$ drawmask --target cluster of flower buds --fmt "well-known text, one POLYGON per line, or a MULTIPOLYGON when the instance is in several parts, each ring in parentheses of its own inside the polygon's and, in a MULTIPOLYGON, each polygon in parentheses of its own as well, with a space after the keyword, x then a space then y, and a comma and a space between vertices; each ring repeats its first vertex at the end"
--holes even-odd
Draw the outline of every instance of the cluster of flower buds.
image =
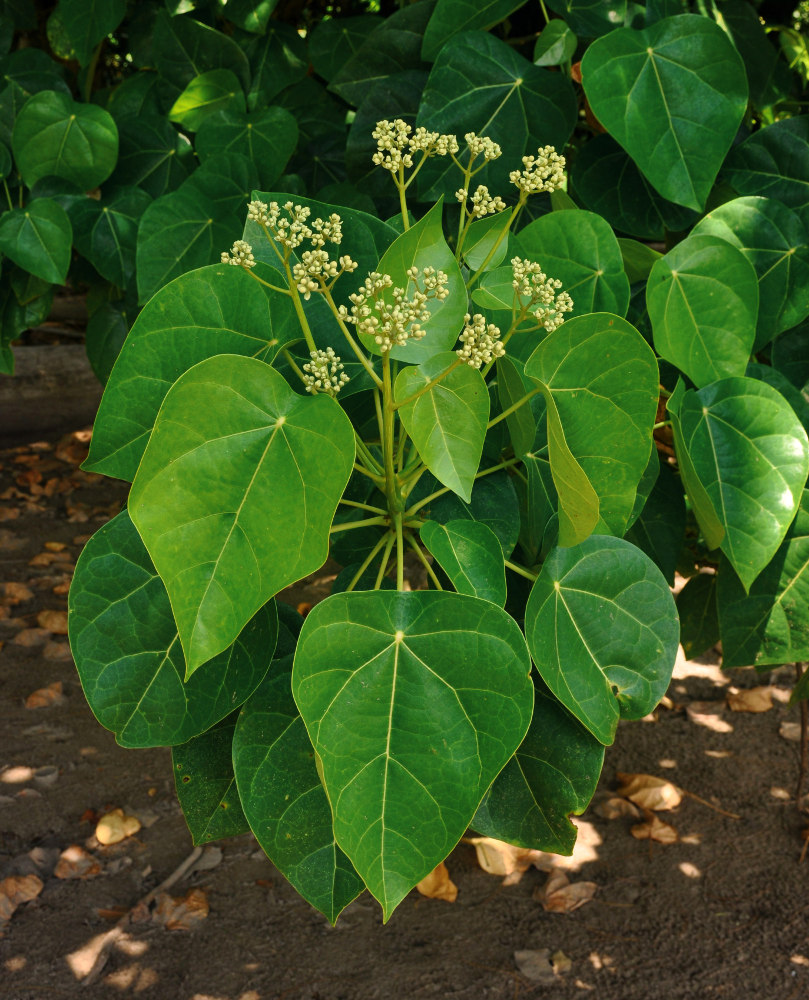
POLYGON ((560 326, 564 320, 564 314, 573 310, 573 302, 568 292, 558 292, 563 283, 558 279, 549 278, 542 270, 539 263, 516 257, 511 260, 513 275, 512 285, 519 299, 528 298, 527 308, 535 317, 540 325, 548 332, 552 332, 560 326))
POLYGON ((420 152, 424 158, 434 156, 445 156, 457 152, 459 148, 455 135, 444 135, 437 132, 431 132, 422 127, 417 128, 414 133, 411 126, 401 119, 396 119, 392 122, 386 120, 378 121, 372 133, 378 148, 372 157, 373 163, 394 174, 399 173, 400 169, 413 167, 413 156, 420 152))
POLYGON ((457 356, 473 368, 480 369, 484 364, 488 364, 496 358, 504 356, 506 352, 504 346, 500 340, 501 331, 496 325, 486 322, 486 318, 480 314, 471 315, 467 313, 464 318, 465 326, 460 335, 460 339, 463 346, 456 351, 457 356))
POLYGON ((303 365, 303 379, 307 392, 314 394, 322 392, 335 396, 350 379, 344 372, 344 366, 332 348, 328 347, 324 350, 318 349, 310 353, 310 361, 303 365))
MULTIPOLYGON (((491 196, 487 186, 479 185, 471 197, 471 207, 467 207, 468 214, 474 218, 481 218, 487 215, 503 211, 508 207, 500 196, 491 196)), ((456 193, 456 199, 465 205, 469 195, 468 189, 461 188, 456 193)))
POLYGON ((809 24, 809 0, 801 0, 792 14, 793 20, 793 28, 796 30, 801 30, 809 24))
POLYGON ((484 136, 478 136, 473 132, 469 132, 464 137, 470 152, 470 162, 475 159, 480 155, 484 156, 484 161, 489 162, 500 157, 502 153, 501 146, 489 138, 484 136))
POLYGON ((310 222, 311 210, 307 207, 288 201, 281 206, 276 202, 266 203, 257 200, 249 202, 247 216, 248 220, 256 223, 265 228, 274 240, 289 250, 293 250, 306 241, 310 242, 315 249, 322 248, 326 242, 340 244, 342 237, 342 220, 338 214, 333 213, 326 219, 316 218, 310 222))
POLYGON ((301 255, 301 260, 293 265, 292 270, 293 276, 298 292, 303 295, 305 300, 309 300, 312 292, 320 290, 324 287, 330 287, 342 273, 352 273, 359 265, 348 255, 341 255, 337 261, 332 260, 326 250, 320 249, 310 251, 304 251, 301 255))
POLYGON ((408 281, 407 288, 394 287, 390 275, 371 272, 358 292, 350 295, 351 307, 339 306, 339 313, 344 322, 355 324, 358 333, 372 338, 383 353, 395 347, 404 346, 408 340, 419 340, 426 334, 423 325, 431 316, 428 304, 431 299, 442 301, 449 295, 447 274, 430 266, 421 270, 414 266, 407 271, 408 281), (409 292, 411 282, 415 288, 409 292), (384 294, 389 288, 391 293, 384 294))
POLYGON ((564 182, 565 157, 558 154, 553 146, 546 146, 538 149, 537 156, 526 156, 522 157, 523 169, 510 172, 509 180, 527 195, 553 191, 559 188, 564 182))
POLYGON ((230 252, 222 252, 220 260, 224 264, 229 264, 246 268, 250 268, 254 267, 256 262, 253 253, 251 245, 243 240, 237 240, 234 243, 230 252))

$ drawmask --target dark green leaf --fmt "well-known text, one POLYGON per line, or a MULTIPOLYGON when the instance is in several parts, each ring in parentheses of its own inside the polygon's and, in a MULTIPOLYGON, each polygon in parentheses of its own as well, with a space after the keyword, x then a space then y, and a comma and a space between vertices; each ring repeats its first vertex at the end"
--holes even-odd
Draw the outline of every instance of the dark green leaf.
POLYGON ((581 36, 588 38, 597 37, 612 31, 625 20, 627 9, 627 0, 551 0, 548 5, 550 9, 561 15, 572 30, 581 36))
MULTIPOLYGON (((749 3, 738 0, 726 0, 721 7, 721 23, 727 28, 744 63, 750 90, 750 100, 759 109, 770 107, 788 94, 791 82, 786 64, 780 59, 778 50, 770 41, 771 33, 767 31, 757 10, 749 3)), ((739 192, 744 193, 761 193, 757 192, 739 192)))
POLYGON ((60 22, 79 63, 83 67, 90 63, 97 45, 118 27, 126 12, 126 0, 59 0, 56 9, 60 22))
POLYGON ((720 637, 719 621, 717 615, 717 575, 713 573, 698 573, 687 581, 684 587, 677 596, 676 603, 681 626, 681 642, 686 659, 692 659, 700 655, 717 643, 720 637))
POLYGON ((72 229, 67 213, 55 202, 44 197, 30 202, 27 207, 8 210, 0 218, 0 251, 21 267, 47 282, 64 285, 70 263, 72 240, 72 229))
POLYGON ((221 111, 228 111, 238 114, 246 111, 246 102, 238 79, 234 73, 227 69, 213 69, 193 78, 179 96, 170 110, 168 116, 170 120, 179 124, 187 131, 196 132, 207 117, 221 111))
POLYGON ((188 140, 174 129, 169 122, 149 113, 124 116, 118 122, 120 137, 120 156, 111 181, 121 185, 138 185, 155 199, 178 188, 193 168, 193 150, 188 140))
POLYGON ((261 35, 265 33, 271 16, 278 4, 278 0, 229 0, 224 13, 228 20, 246 31, 261 35))
POLYGON ((157 14, 154 24, 153 47, 153 63, 163 78, 171 82, 178 91, 183 89, 196 77, 213 69, 228 69, 235 73, 246 88, 250 78, 250 70, 246 54, 233 38, 188 16, 170 17, 164 10, 157 14))
POLYGON ((251 80, 247 95, 247 104, 250 111, 262 110, 270 105, 278 94, 286 88, 298 84, 307 76, 308 62, 305 43, 292 26, 273 20, 268 31, 260 36, 250 40, 245 49, 249 62, 251 80))
POLYGON ((364 43, 370 33, 382 24, 381 18, 371 14, 363 14, 358 16, 333 18, 319 22, 309 37, 308 55, 315 72, 327 81, 332 79, 364 43))
POLYGON ((536 41, 533 56, 534 64, 540 66, 557 66, 571 61, 577 47, 578 41, 576 36, 564 21, 560 19, 553 19, 544 27, 536 41))
POLYGON ((294 151, 298 140, 298 130, 294 117, 282 108, 274 107, 250 114, 240 114, 231 110, 223 111, 208 116, 200 126, 196 139, 196 151, 203 162, 210 156, 223 153, 237 153, 245 156, 256 165, 260 187, 271 188, 281 175, 294 151))
POLYGON ((105 303, 94 311, 88 320, 85 335, 85 345, 89 362, 100 383, 106 384, 115 362, 119 354, 131 325, 128 311, 110 303, 105 303))
POLYGON ((127 187, 116 190, 111 197, 100 200, 86 198, 72 207, 70 214, 77 249, 88 258, 100 275, 120 288, 128 288, 135 276, 135 253, 139 220, 152 199, 146 192, 136 187, 127 187))
POLYGON ((461 32, 480 29, 485 31, 504 20, 522 5, 522 0, 438 0, 424 33, 422 56, 426 61, 434 61, 445 43, 452 37, 461 32))
POLYGON ((450 521, 442 525, 434 521, 426 521, 420 528, 420 539, 446 574, 457 592, 490 601, 504 608, 506 600, 506 582, 502 548, 497 537, 489 527, 479 522, 464 519, 450 521))
POLYGON ((656 261, 661 259, 661 254, 646 244, 626 238, 619 238, 618 241, 624 264, 624 268, 631 285, 637 282, 646 281, 656 261))
POLYGON ((625 537, 644 552, 660 569, 669 585, 673 585, 677 563, 685 540, 686 510, 682 482, 671 467, 662 461, 659 465, 659 472, 648 498, 625 537))
POLYGON ((794 328, 786 331, 776 338, 772 346, 771 356, 773 366, 787 377, 792 384, 799 389, 803 388, 809 380, 809 322, 804 322, 794 328))

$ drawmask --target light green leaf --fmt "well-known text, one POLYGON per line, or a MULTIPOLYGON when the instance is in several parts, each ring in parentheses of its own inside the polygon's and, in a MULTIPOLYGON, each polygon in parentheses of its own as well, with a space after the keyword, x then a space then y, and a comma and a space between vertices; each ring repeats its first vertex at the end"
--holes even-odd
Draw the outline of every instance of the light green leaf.
POLYGON ((796 518, 776 554, 750 587, 746 589, 729 564, 723 563, 717 575, 717 600, 724 666, 731 667, 776 665, 809 659, 809 492, 804 490, 796 518))
MULTIPOLYGON (((686 659, 693 659, 707 651, 720 640, 720 632, 717 611, 717 574, 701 572, 690 578, 676 597, 676 604, 681 627, 681 643, 686 659)), ((723 653, 723 665, 731 666, 726 660, 723 653)))
POLYGON ((273 603, 259 609, 231 646, 205 664, 184 684, 185 662, 165 588, 126 510, 101 528, 86 545, 78 561, 69 597, 69 630, 71 647, 87 701, 99 722, 114 733, 121 746, 136 747, 177 745, 198 736, 238 707, 252 693, 270 665, 278 631, 277 615, 273 603))
POLYGON ((245 156, 256 165, 260 186, 269 188, 279 179, 295 149, 298 139, 298 129, 294 117, 283 108, 273 107, 249 114, 242 114, 230 109, 207 116, 200 126, 196 138, 195 149, 203 162, 209 157, 221 153, 237 153, 245 156))
MULTIPOLYGON (((489 414, 489 397, 484 380, 479 371, 463 364, 413 401, 400 406, 399 415, 421 458, 436 478, 468 503, 480 462, 489 414)), ((420 390, 458 360, 453 352, 436 355, 420 366, 408 366, 399 373, 395 385, 395 398, 401 402, 420 390)))
POLYGON ((552 0, 548 5, 550 9, 561 15, 574 31, 584 38, 595 38, 613 30, 625 21, 628 5, 626 0, 552 0))
POLYGON ((639 549, 623 539, 595 535, 576 547, 554 549, 547 558, 526 604, 525 635, 538 671, 554 695, 606 746, 613 742, 619 718, 638 719, 652 711, 668 687, 679 641, 679 626, 673 597, 659 570, 639 549))
POLYGON ((54 200, 38 197, 25 207, 8 210, 0 218, 0 251, 22 268, 45 281, 64 285, 70 264, 72 241, 72 228, 67 214, 54 200))
POLYGON ((658 396, 659 374, 654 354, 635 328, 617 316, 601 313, 570 319, 543 340, 526 363, 525 373, 540 384, 548 404, 549 454, 560 505, 560 545, 577 544, 594 530, 623 536, 631 516, 639 483, 649 461, 658 396))
MULTIPOLYGON (((479 30, 453 36, 438 54, 423 95, 418 117, 419 124, 430 130, 462 136, 469 131, 490 137, 502 146, 503 156, 487 165, 475 178, 475 183, 487 184, 492 194, 506 195, 510 190, 508 175, 523 154, 536 152, 538 147, 550 144, 562 151, 576 122, 576 102, 570 82, 560 73, 534 65, 494 35, 479 30)), ((459 185, 457 169, 448 157, 436 157, 425 163, 418 180, 420 198, 430 201, 442 194, 452 198, 459 185)))
POLYGON ((169 120, 176 122, 188 131, 196 132, 209 115, 222 111, 229 111, 237 113, 246 111, 246 101, 238 79, 233 72, 227 69, 214 69, 199 75, 192 79, 177 99, 168 114, 169 120))
MULTIPOLYGON (((441 351, 448 351, 455 345, 461 330, 467 307, 467 294, 459 266, 444 238, 442 220, 442 204, 439 200, 416 224, 396 238, 383 255, 376 270, 391 277, 394 287, 381 291, 379 299, 393 305, 395 287, 412 290, 412 283, 406 274, 410 267, 424 268, 430 266, 447 274, 449 295, 441 301, 434 298, 426 305, 431 314, 429 321, 421 325, 425 332, 424 337, 393 348, 390 353, 392 359, 414 364, 425 362, 441 351)), ((383 353, 372 337, 362 335, 361 339, 365 348, 375 354, 383 353)))
POLYGON ((534 674, 535 695, 534 712, 528 733, 514 756, 496 778, 471 822, 471 826, 481 834, 522 847, 566 855, 572 854, 578 830, 569 818, 570 814, 580 815, 592 799, 603 764, 604 748, 549 692, 544 683, 534 674))
POLYGON ((365 889, 364 884, 335 840, 330 805, 319 775, 312 746, 291 693, 292 655, 278 662, 240 713, 233 742, 233 764, 243 806, 253 832, 265 853, 301 895, 333 924, 343 909, 365 889))
POLYGON ((126 0, 59 0, 56 8, 61 26, 80 65, 85 68, 90 62, 97 45, 108 35, 115 31, 126 14, 126 0))
POLYGON ((109 113, 96 105, 76 103, 67 95, 53 91, 44 91, 29 97, 17 116, 12 133, 12 147, 17 167, 26 185, 31 188, 42 177, 55 176, 72 182, 84 190, 90 190, 108 178, 116 165, 118 150, 118 131, 114 120, 109 113))
POLYGON ((619 28, 595 40, 585 52, 581 66, 584 89, 595 116, 628 153, 661 195, 673 202, 701 211, 746 110, 748 89, 743 62, 728 35, 710 18, 687 14, 663 19, 644 29, 619 28), (689 153, 698 148, 698 157, 689 153))
POLYGON ((753 349, 758 350, 779 333, 800 323, 809 313, 809 233, 798 215, 779 202, 769 198, 747 197, 727 202, 703 217, 692 233, 717 236, 741 250, 755 269, 759 284, 759 310, 756 339, 753 349))
POLYGON ((720 238, 697 234, 686 238, 654 265, 646 285, 646 302, 653 330, 655 349, 660 356, 675 365, 699 387, 727 376, 744 374, 754 343, 758 310, 758 287, 755 271, 742 252, 720 238))
POLYGON ((271 16, 278 4, 278 0, 229 0, 224 12, 227 19, 244 30, 261 35, 265 33, 271 16))
POLYGON ((560 19, 553 19, 542 30, 535 44, 533 56, 534 64, 540 66, 557 66, 571 61, 577 47, 578 41, 576 36, 564 21, 560 19))
POLYGON ((250 77, 248 58, 244 50, 232 37, 189 16, 170 17, 166 11, 159 11, 152 24, 153 32, 149 65, 155 65, 161 76, 175 87, 178 93, 196 77, 211 70, 227 69, 236 74, 243 86, 247 87, 250 77))
POLYGON ((663 255, 646 244, 628 238, 619 238, 618 241, 624 264, 624 268, 631 285, 638 282, 647 280, 653 266, 663 255))
POLYGON ((322 766, 322 779, 332 807, 335 838, 383 908, 385 921, 411 888, 445 858, 460 838, 492 781, 517 749, 527 730, 533 706, 530 663, 522 634, 512 618, 492 603, 450 592, 380 592, 334 594, 311 610, 301 632, 293 670, 293 693, 322 766))
POLYGON ((455 35, 461 32, 479 29, 485 31, 501 22, 521 6, 521 0, 438 0, 424 34, 422 50, 422 58, 428 61, 434 61, 445 43, 455 35))
POLYGON ((114 367, 100 405, 86 469, 131 481, 138 467, 162 402, 171 385, 186 371, 199 362, 219 354, 239 354, 271 363, 281 348, 302 336, 290 299, 267 290, 240 268, 218 264, 187 273, 161 289, 141 312, 114 367))
POLYGON ((796 513, 809 472, 809 439, 790 405, 775 389, 760 381, 744 377, 722 379, 698 391, 682 391, 682 382, 668 401, 674 430, 675 448, 685 485, 709 547, 721 546, 747 590, 775 554, 796 513))
POLYGON ((119 188, 107 199, 84 198, 71 207, 70 217, 73 226, 75 246, 90 261, 101 276, 122 289, 129 287, 135 277, 135 258, 138 227, 141 216, 152 200, 148 193, 136 187, 119 188))
POLYGON ((611 227, 600 216, 581 210, 569 210, 546 214, 523 228, 518 235, 524 257, 540 262, 543 270, 548 276, 562 281, 562 288, 570 294, 574 303, 573 316, 596 312, 608 312, 625 317, 629 301, 629 283, 624 271, 620 248, 611 227))
POLYGON ((469 227, 463 246, 463 258, 469 269, 474 272, 482 268, 486 261, 486 271, 497 267, 505 257, 508 246, 508 240, 503 234, 509 227, 512 213, 505 211, 490 215, 472 222, 469 227))
POLYGON ((350 422, 334 399, 324 395, 305 398, 291 390, 281 375, 257 358, 222 355, 201 362, 177 379, 164 399, 130 493, 129 510, 168 592, 186 659, 187 678, 201 665, 230 645, 256 611, 281 589, 320 567, 327 558, 329 527, 352 470, 355 454, 354 433, 350 422))
POLYGON ((480 598, 504 607, 506 600, 505 566, 501 546, 494 532, 484 524, 464 519, 450 521, 442 525, 434 521, 426 521, 420 528, 420 539, 447 575, 458 593, 480 598))
POLYGON ((172 754, 176 793, 185 819, 195 845, 242 834, 250 830, 237 791, 232 760, 232 745, 237 713, 233 713, 208 731, 180 746, 173 747, 172 754))

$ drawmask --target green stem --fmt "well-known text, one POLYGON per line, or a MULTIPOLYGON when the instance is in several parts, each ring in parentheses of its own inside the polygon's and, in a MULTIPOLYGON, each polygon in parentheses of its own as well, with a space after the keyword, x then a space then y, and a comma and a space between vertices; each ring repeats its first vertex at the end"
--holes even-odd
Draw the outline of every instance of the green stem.
POLYGON ((524 203, 525 193, 521 192, 519 201, 512 211, 509 220, 508 224, 501 232, 481 265, 469 278, 466 283, 467 289, 471 288, 472 284, 476 281, 478 277, 486 268, 490 261, 494 256, 501 243, 510 231, 511 227, 524 203))
POLYGON ((388 523, 387 517, 378 517, 380 516, 361 520, 334 525, 330 529, 330 534, 336 533, 348 530, 358 529, 366 526, 385 525, 388 523))
POLYGON ((540 5, 546 24, 550 23, 549 15, 545 5, 544 0, 539 0, 540 5))
MULTIPOLYGON (((411 517, 425 506, 431 502, 449 491, 449 487, 444 487, 423 499, 413 506, 405 510, 405 517, 411 517)), ((495 472, 518 464, 523 460, 520 458, 512 458, 504 461, 498 464, 476 473, 475 480, 495 472)))
POLYGON ((310 352, 315 352, 317 349, 308 321, 303 308, 299 293, 293 279, 292 272, 287 258, 284 261, 284 267, 294 307, 305 339, 310 352))
POLYGON ((390 532, 382 536, 363 562, 346 588, 346 592, 352 591, 384 545, 387 543, 391 536, 390 532))
POLYGON ((410 229, 406 198, 406 187, 404 177, 404 166, 400 165, 398 178, 394 178, 399 194, 400 211, 402 216, 403 224, 403 231, 407 231, 410 229))
POLYGON ((384 482, 383 477, 376 475, 359 463, 355 462, 353 466, 354 470, 373 480, 374 483, 379 487, 383 486, 384 482))
POLYGON ((387 511, 381 508, 361 502, 343 499, 341 499, 338 504, 371 512, 375 514, 385 516, 387 515, 387 511))
POLYGON ((405 483, 402 483, 402 494, 404 498, 410 495, 421 477, 427 470, 426 466, 422 465, 416 468, 411 476, 409 476, 405 483))
POLYGON ((374 472, 375 475, 381 476, 384 473, 382 467, 359 436, 355 429, 355 443, 359 454, 370 471, 374 472))
POLYGON ((282 288, 271 283, 261 278, 253 272, 252 268, 242 266, 242 269, 249 273, 253 279, 272 290, 288 296, 292 294, 289 288, 282 288))
POLYGON ((92 92, 92 87, 100 55, 105 39, 102 39, 95 48, 89 64, 86 73, 83 91, 83 95, 84 101, 89 103, 92 92))
POLYGON ((403 423, 400 423, 399 432, 399 436, 396 459, 396 465, 397 473, 401 476, 402 470, 404 463, 404 455, 406 444, 408 437, 403 423))
POLYGON ((534 582, 538 579, 538 574, 536 574, 523 567, 508 560, 504 560, 505 566, 512 571, 534 582))
POLYGON ((671 426, 671 420, 663 420, 653 425, 653 431, 667 426, 671 426))
POLYGON ((382 382, 371 364, 366 357, 364 353, 351 334, 340 315, 331 293, 330 288, 320 278, 321 289, 346 340, 357 358, 363 366, 378 388, 381 388, 382 382))
POLYGON ((462 358, 456 358, 447 368, 437 376, 426 383, 417 391, 404 399, 392 404, 394 411, 412 402, 430 390, 437 384, 447 377, 451 372, 465 363, 462 358))
POLYGON ((395 532, 390 532, 388 536, 382 561, 380 565, 374 587, 374 590, 380 590, 381 582, 385 574, 390 556, 391 551, 396 540, 395 532))
POLYGON ((503 411, 497 416, 489 421, 487 425, 487 429, 492 427, 513 413, 542 390, 538 387, 528 393, 518 401, 503 411))
POLYGON ((382 451, 388 501, 388 509, 393 513, 400 509, 399 499, 397 495, 397 488, 394 452, 394 421, 395 415, 392 397, 391 362, 389 351, 383 354, 383 387, 382 410, 382 451))
POLYGON ((5 191, 10 210, 14 211, 14 207, 6 179, 3 179, 3 184, 5 191))
POLYGON ((282 352, 287 362, 300 379, 303 384, 306 384, 303 373, 300 367, 299 367, 290 353, 287 349, 282 349, 282 352))
POLYGON ((424 555, 419 545, 415 541, 409 533, 406 539, 411 548, 415 551, 419 559, 424 566, 427 572, 434 584, 437 590, 442 591, 444 590, 432 567, 424 555))
POLYGON ((394 516, 394 523, 396 531, 397 567, 397 591, 404 591, 404 544, 401 511, 394 516))

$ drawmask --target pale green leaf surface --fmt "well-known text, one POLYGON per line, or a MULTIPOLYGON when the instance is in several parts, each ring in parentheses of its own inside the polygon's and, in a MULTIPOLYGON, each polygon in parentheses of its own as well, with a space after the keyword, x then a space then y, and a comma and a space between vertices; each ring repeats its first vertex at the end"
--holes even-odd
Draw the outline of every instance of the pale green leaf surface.
POLYGON ((231 111, 237 114, 246 112, 246 102, 239 80, 230 69, 215 69, 203 73, 191 80, 175 102, 168 114, 169 120, 177 123, 190 132, 196 132, 209 116, 221 111, 231 111))
POLYGON ((69 218, 62 207, 52 199, 40 198, 30 202, 25 208, 17 208, 7 211, 0 216, 0 251, 20 267, 45 281, 61 285, 65 283, 71 257, 72 229, 69 218))
POLYGON ((490 528, 482 523, 464 519, 457 519, 443 524, 433 521, 427 521, 420 527, 420 539, 447 575, 457 592, 486 600, 504 608, 506 600, 506 584, 503 554, 498 538, 490 528))

